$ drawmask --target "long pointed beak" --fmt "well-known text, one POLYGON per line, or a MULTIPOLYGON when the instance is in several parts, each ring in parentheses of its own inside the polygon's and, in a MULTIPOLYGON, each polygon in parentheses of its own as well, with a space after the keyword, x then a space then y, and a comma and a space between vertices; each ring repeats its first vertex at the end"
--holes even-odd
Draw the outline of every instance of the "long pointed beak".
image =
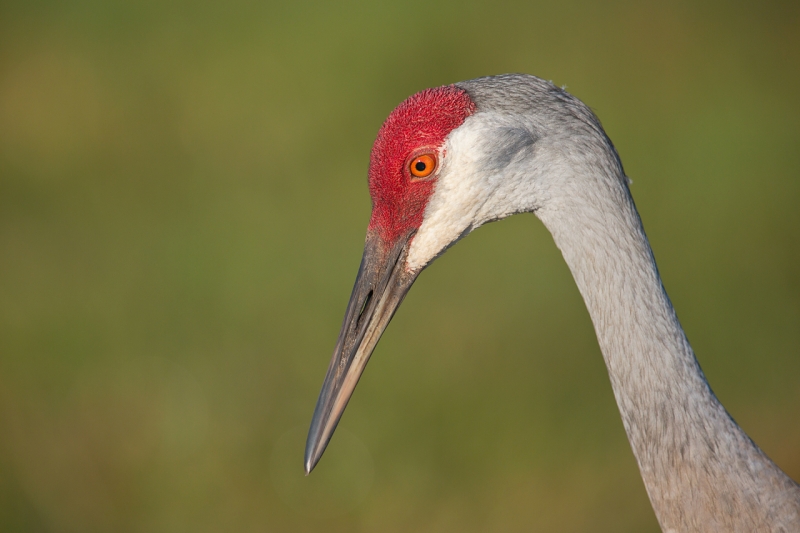
POLYGON ((416 278, 417 273, 407 272, 404 266, 408 248, 413 232, 399 239, 395 244, 389 245, 373 232, 368 232, 363 257, 337 342, 312 419, 305 450, 305 470, 307 475, 314 468, 325 450, 365 367, 380 337, 416 278))

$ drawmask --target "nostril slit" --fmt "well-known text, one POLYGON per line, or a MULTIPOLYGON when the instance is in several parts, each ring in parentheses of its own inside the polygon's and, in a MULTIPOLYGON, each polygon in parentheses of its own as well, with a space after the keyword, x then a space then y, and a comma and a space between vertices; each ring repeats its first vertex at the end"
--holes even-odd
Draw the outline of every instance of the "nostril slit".
POLYGON ((357 322, 357 325, 360 326, 366 310, 370 302, 373 295, 373 291, 370 291, 367 296, 361 309, 359 315, 357 322))

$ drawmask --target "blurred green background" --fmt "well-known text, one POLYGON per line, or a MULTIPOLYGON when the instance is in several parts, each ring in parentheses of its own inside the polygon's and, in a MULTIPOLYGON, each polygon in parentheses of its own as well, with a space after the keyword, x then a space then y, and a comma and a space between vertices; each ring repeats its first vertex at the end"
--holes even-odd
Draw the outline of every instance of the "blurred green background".
POLYGON ((657 526, 624 433, 590 321, 567 268, 543 226, 530 214, 482 227, 423 273, 382 340, 327 452, 311 477, 302 476, 304 438, 361 256, 370 206, 365 173, 371 144, 384 117, 404 98, 420 89, 490 74, 527 71, 565 86, 597 111, 621 155, 666 285, 714 390, 746 431, 792 477, 800 475, 800 3, 788 2, 442 2, 96 1, 52 2, 27 0, 0 3, 0 530, 27 532, 284 532, 657 531, 657 526))

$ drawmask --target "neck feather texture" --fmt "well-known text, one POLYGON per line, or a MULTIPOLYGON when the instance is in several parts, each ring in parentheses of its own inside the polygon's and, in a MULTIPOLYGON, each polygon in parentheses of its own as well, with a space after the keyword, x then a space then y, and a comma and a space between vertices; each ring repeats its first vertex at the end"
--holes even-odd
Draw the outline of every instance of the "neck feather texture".
POLYGON ((595 166, 594 175, 568 176, 561 182, 559 195, 551 192, 552 201, 535 211, 553 236, 571 270, 591 316, 625 428, 660 525, 666 531, 787 531, 800 531, 800 487, 785 475, 745 434, 714 396, 696 359, 663 286, 650 247, 624 177, 615 171, 598 172, 595 166))

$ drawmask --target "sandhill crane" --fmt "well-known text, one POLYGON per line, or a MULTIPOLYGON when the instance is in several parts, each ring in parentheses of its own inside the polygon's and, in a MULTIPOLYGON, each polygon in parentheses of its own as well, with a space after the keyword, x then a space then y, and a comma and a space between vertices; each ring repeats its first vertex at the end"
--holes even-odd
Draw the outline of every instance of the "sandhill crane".
POLYGON ((381 127, 371 153, 368 180, 373 205, 362 261, 312 421, 305 451, 305 472, 313 470, 329 441, 362 372, 380 336, 419 273, 452 244, 485 223, 523 212, 534 212, 551 233, 571 271, 590 314, 625 428, 659 524, 664 531, 800 532, 800 487, 776 466, 732 419, 709 387, 665 291, 617 152, 594 114, 582 102, 551 83, 529 75, 503 75, 472 80, 416 93, 398 106, 381 127))

